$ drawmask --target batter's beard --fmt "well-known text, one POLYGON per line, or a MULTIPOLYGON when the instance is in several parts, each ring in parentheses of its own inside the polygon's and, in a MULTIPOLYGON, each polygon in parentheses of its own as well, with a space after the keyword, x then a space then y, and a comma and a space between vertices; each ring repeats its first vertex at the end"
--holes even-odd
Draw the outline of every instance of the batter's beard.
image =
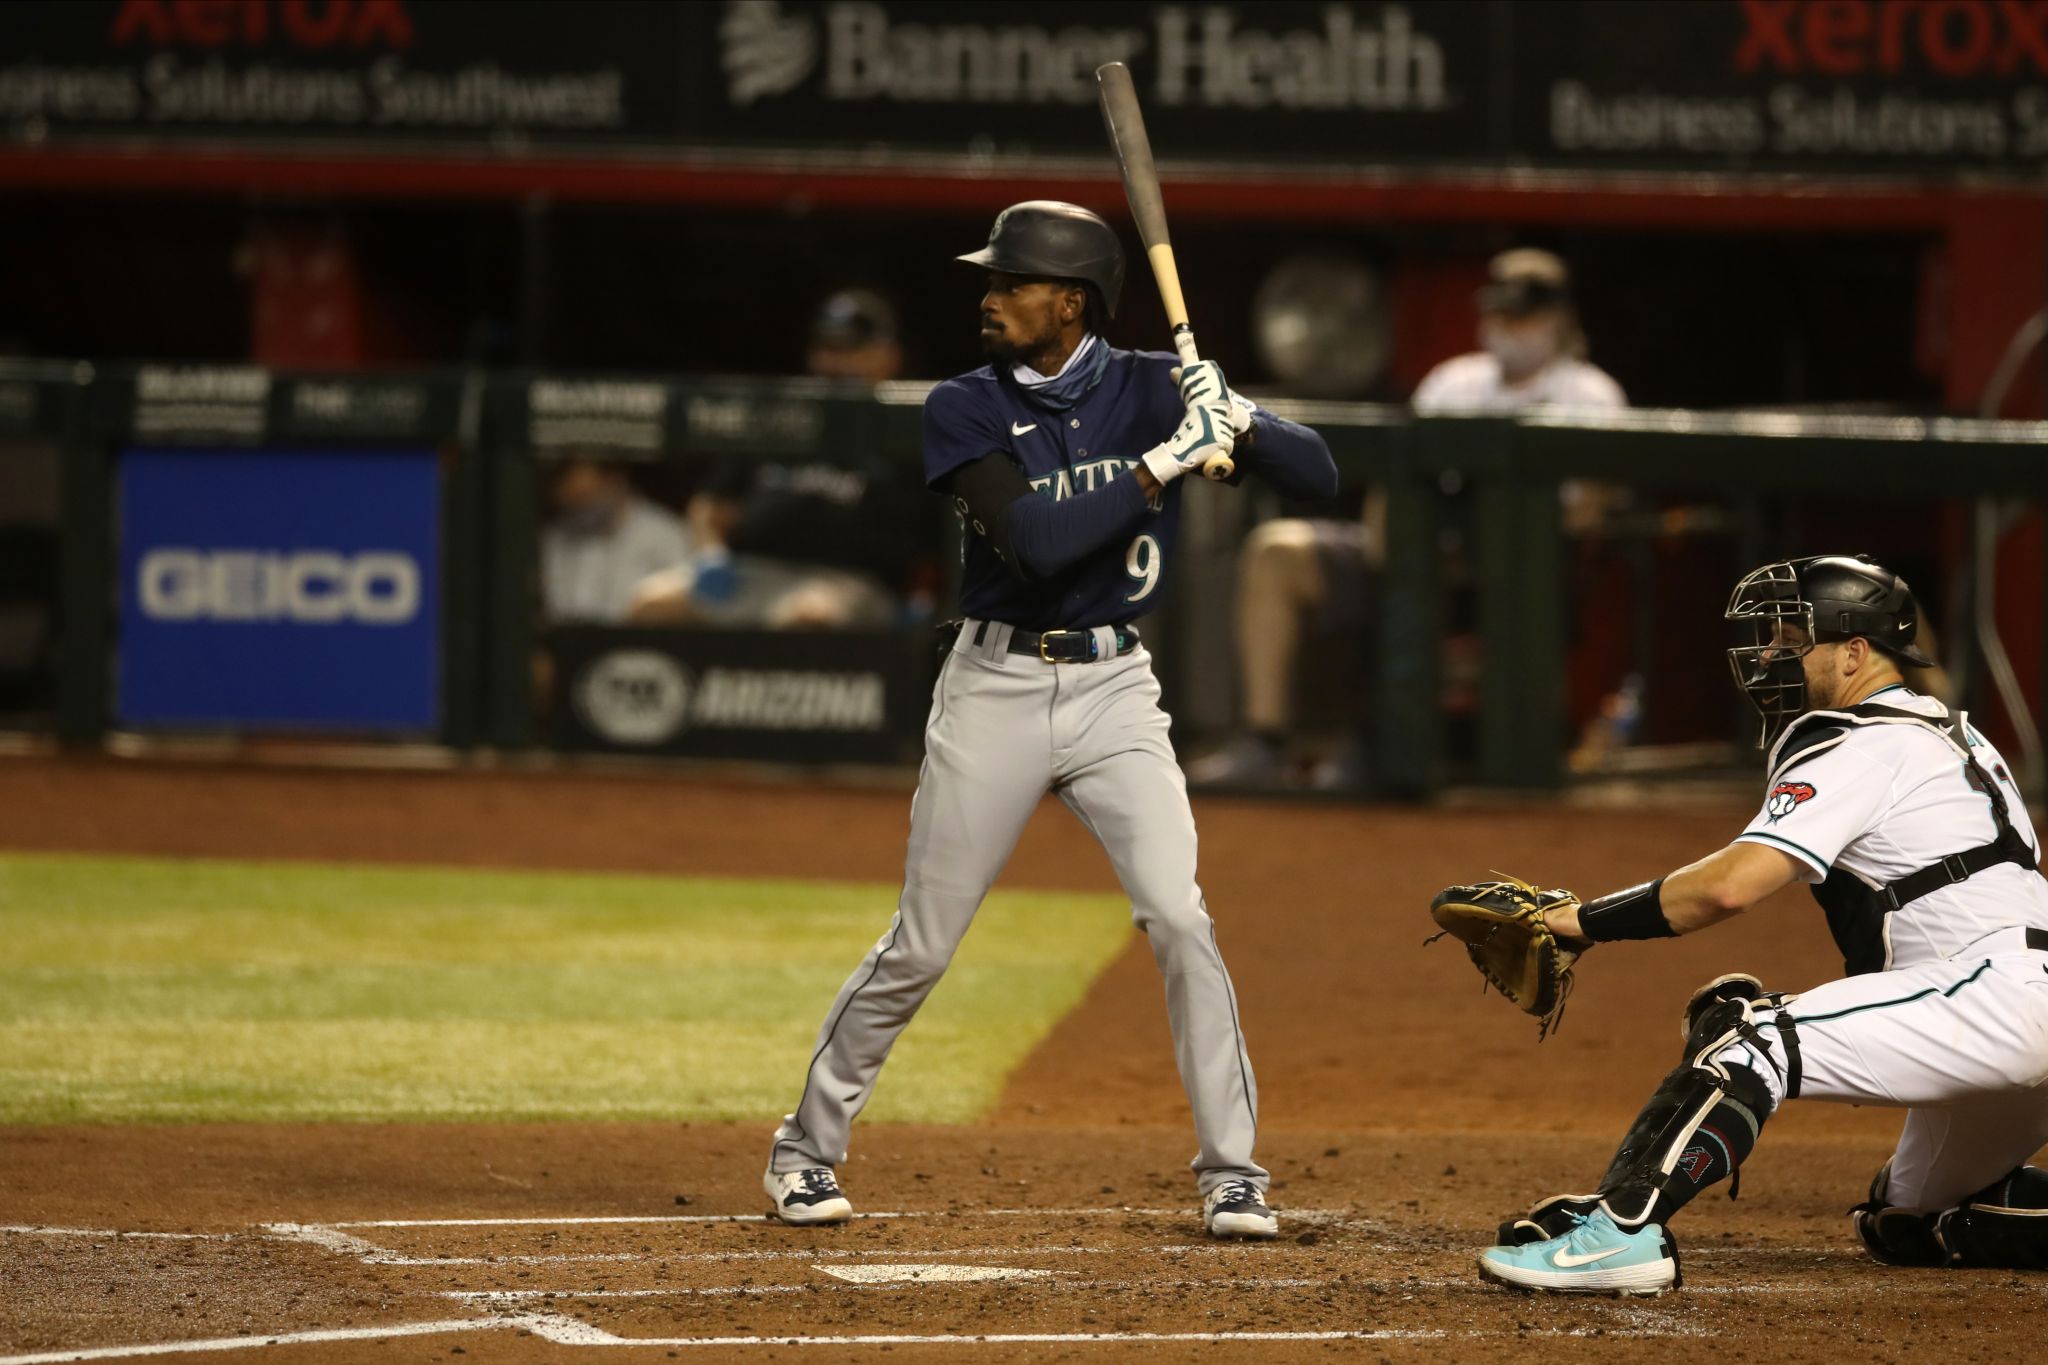
POLYGON ((1000 366, 1014 366, 1017 362, 1017 349, 1004 333, 983 333, 980 338, 984 355, 992 364, 1000 366))
POLYGON ((1033 358, 1044 355, 1058 340, 1058 332, 1052 332, 1026 343, 1018 342, 1011 331, 1007 330, 993 333, 983 332, 980 338, 984 355, 994 366, 1013 367, 1019 364, 1030 364, 1033 358))

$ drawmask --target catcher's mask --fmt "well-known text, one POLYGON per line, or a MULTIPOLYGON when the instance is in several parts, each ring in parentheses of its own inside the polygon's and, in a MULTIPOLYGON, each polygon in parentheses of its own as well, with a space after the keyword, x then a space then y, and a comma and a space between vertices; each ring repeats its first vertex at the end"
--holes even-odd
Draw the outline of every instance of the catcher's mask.
POLYGON ((1736 585, 1724 615, 1744 634, 1728 652, 1736 683, 1756 708, 1763 721, 1758 747, 1768 747, 1790 721, 1809 708, 1802 660, 1816 644, 1837 642, 1859 636, 1901 663, 1929 667, 1933 661, 1915 647, 1918 606, 1906 582, 1865 555, 1812 557, 1774 562, 1752 571, 1736 585))

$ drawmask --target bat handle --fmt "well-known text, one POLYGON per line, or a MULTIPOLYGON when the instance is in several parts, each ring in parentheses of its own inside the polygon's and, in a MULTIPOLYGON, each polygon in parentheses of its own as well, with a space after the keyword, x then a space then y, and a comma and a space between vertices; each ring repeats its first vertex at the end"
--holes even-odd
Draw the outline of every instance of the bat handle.
MULTIPOLYGON (((1174 345, 1183 366, 1192 366, 1200 360, 1191 327, 1185 321, 1174 326, 1173 333, 1174 345)), ((1202 473, 1207 478, 1218 481, 1230 478, 1236 469, 1233 457, 1224 453, 1209 457, 1203 464, 1202 473)))

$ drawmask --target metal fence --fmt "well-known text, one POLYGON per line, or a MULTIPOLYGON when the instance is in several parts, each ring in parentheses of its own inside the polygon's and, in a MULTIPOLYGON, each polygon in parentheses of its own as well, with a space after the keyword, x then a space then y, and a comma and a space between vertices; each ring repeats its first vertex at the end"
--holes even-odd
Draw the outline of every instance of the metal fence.
MULTIPOLYGON (((58 442, 62 452, 62 498, 53 594, 55 713, 6 723, 52 729, 67 745, 90 746, 135 723, 122 697, 123 622, 138 592, 124 532, 143 510, 123 503, 124 473, 143 451, 220 451, 293 458, 430 453, 437 476, 431 542, 433 706, 429 723, 354 724, 354 733, 431 738, 456 749, 517 749, 537 742, 533 657, 542 644, 535 587, 541 470, 568 451, 650 462, 703 454, 918 459, 920 384, 891 384, 874 393, 823 382, 465 372, 312 375, 235 368, 53 365, 0 370, 0 440, 58 442)), ((1381 792, 1427 794, 1452 778, 1505 787, 1548 789, 1566 780, 1565 676, 1573 597, 1608 587, 1571 583, 1572 548, 1559 517, 1560 488, 1574 479, 1626 487, 1646 502, 1690 502, 1728 539, 1729 565, 1795 551, 1769 510, 1781 500, 1881 499, 1925 509, 1941 500, 2006 499, 2048 503, 2048 424, 1635 411, 1599 420, 1411 419, 1399 408, 1274 400, 1271 407, 1324 433, 1347 484, 1384 490, 1387 528, 1365 650, 1370 704, 1357 708, 1381 792), (1458 633, 1476 639, 1480 666, 1473 712, 1462 721, 1444 708, 1444 641, 1458 633)), ((1181 591, 1161 612, 1168 708, 1178 710, 1196 685, 1217 696, 1229 555, 1250 514, 1231 510, 1209 542, 1208 592, 1181 591)), ((252 548, 272 575, 289 572, 291 518, 319 513, 289 498, 253 514, 278 521, 278 537, 252 548)), ((264 648, 261 612, 220 624, 232 650, 264 648)), ((904 529, 937 545, 951 536, 951 514, 934 498, 929 520, 904 529)), ((905 659, 918 655, 922 628, 898 626, 905 659)), ((1671 527, 1669 509, 1647 512, 1647 536, 1671 527)), ((1642 593, 1618 611, 1642 626, 1642 593)), ((2025 584, 2025 597, 2048 603, 2042 584, 2025 584)), ((1733 713, 1705 727, 1727 735, 1733 713)), ((213 501, 235 502, 230 484, 213 501)))

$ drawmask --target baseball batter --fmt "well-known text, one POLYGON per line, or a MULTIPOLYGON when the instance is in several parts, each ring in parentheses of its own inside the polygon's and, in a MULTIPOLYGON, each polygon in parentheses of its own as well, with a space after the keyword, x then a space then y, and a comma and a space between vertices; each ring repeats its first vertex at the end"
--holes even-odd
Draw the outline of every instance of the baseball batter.
POLYGON ((1221 1237, 1274 1238, 1278 1224, 1264 1197, 1269 1175, 1254 1159, 1258 1099, 1233 992, 1196 877, 1196 832, 1149 657, 1132 622, 1158 604, 1175 561, 1183 477, 1222 452, 1290 498, 1330 497, 1337 472, 1321 437, 1232 395, 1212 361, 1177 371, 1172 356, 1114 350, 1103 335, 1125 277, 1122 244, 1105 220, 1072 204, 1030 200, 1000 214, 985 249, 959 258, 989 272, 979 312, 987 366, 936 386, 924 403, 924 468, 929 487, 953 500, 963 520, 962 612, 935 686, 897 914, 826 1012, 798 1105, 777 1129, 764 1182, 775 1216, 793 1225, 843 1221, 853 1212, 833 1173, 893 1043, 937 982, 1043 794, 1054 790, 1107 851, 1162 973, 1178 1068, 1191 1103, 1199 1148, 1193 1164, 1210 1234, 1221 1237))
POLYGON ((1730 653, 1737 680, 1762 714, 1769 751, 1765 799, 1757 815, 1729 847, 1655 881, 1579 905, 1566 893, 1545 893, 1540 918, 1566 949, 1697 932, 1738 913, 1795 880, 1810 883, 1844 957, 1848 976, 1798 995, 1766 992, 1753 976, 1722 977, 1697 991, 1687 1009, 1685 1058, 1649 1099, 1594 1194, 1548 1198, 1507 1224, 1480 1262, 1483 1276, 1515 1287, 1562 1292, 1656 1293, 1681 1283, 1669 1218, 1702 1189, 1737 1172, 1771 1114, 1788 1098, 1905 1108, 1899 1144, 1853 1217, 1868 1252, 1888 1265, 2048 1267, 2048 1171, 2023 1164, 2048 1140, 2048 885, 2037 869, 2040 846, 2005 761, 1963 715, 1906 688, 1898 665, 1928 662, 1914 647, 1918 608, 1905 582, 1867 558, 1823 557, 1770 563, 1739 582, 1726 614, 1755 635, 1730 653))

